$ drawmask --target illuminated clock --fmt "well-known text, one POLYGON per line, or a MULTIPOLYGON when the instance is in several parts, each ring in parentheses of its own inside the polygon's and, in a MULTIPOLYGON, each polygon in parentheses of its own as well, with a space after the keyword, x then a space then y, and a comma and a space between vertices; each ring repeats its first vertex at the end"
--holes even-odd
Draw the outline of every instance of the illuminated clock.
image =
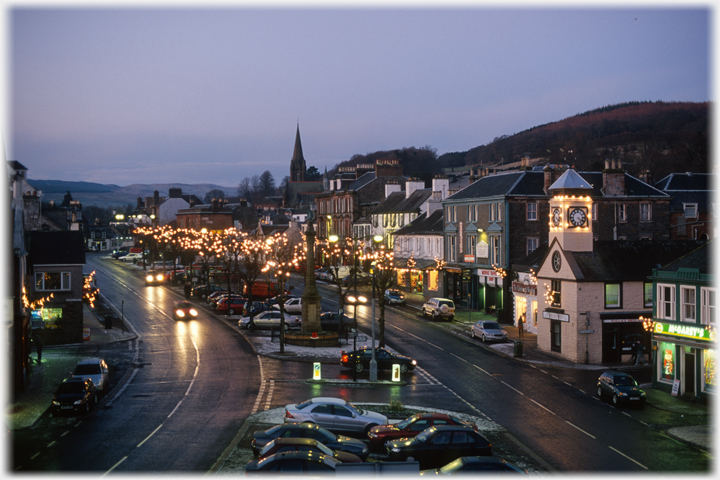
POLYGON ((579 207, 570 207, 568 215, 568 219, 572 227, 581 227, 587 225, 587 213, 585 208, 579 207))
POLYGON ((562 265, 562 261, 561 256, 559 251, 555 251, 553 254, 552 259, 552 265, 553 269, 556 273, 560 270, 562 265))
POLYGON ((552 222, 555 227, 560 226, 561 222, 561 209, 557 207, 554 207, 552 211, 552 222))

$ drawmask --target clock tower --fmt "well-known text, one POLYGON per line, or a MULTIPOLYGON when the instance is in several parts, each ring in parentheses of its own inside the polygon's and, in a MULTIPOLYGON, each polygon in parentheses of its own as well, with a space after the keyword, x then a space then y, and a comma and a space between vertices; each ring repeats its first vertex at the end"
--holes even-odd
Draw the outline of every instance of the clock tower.
POLYGON ((570 168, 547 189, 551 196, 549 203, 550 208, 549 229, 549 245, 557 238, 562 249, 577 252, 593 250, 592 217, 591 219, 592 201, 590 195, 593 189, 582 177, 570 168))

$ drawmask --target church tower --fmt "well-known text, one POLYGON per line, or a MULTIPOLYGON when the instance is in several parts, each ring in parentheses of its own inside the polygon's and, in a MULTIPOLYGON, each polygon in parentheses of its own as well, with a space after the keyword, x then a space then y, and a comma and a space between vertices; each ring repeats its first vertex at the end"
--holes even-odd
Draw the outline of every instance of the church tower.
POLYGON ((590 196, 593 189, 582 177, 573 170, 569 169, 549 187, 548 191, 552 196, 549 202, 550 209, 549 230, 549 244, 552 245, 554 239, 558 239, 561 249, 576 252, 593 252, 592 217, 592 200, 590 196))
POLYGON ((304 182, 306 173, 306 163, 303 154, 299 131, 299 122, 298 124, 296 134, 295 145, 290 167, 290 175, 289 182, 304 182))

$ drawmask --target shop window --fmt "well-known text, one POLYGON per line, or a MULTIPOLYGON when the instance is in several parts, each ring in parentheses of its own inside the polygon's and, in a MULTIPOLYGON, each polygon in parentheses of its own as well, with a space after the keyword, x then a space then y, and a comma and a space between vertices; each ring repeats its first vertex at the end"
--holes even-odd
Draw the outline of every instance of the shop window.
POLYGON ((561 307, 561 280, 551 280, 551 306, 556 307, 561 307))
POLYGON ((681 320, 685 322, 690 322, 695 323, 696 319, 696 289, 693 287, 681 287, 681 296, 682 304, 681 308, 682 316, 681 320))
POLYGON ((706 325, 716 325, 716 290, 712 288, 701 287, 701 324, 706 325))
POLYGON ((35 287, 36 291, 58 291, 69 290, 71 289, 70 276, 70 272, 39 272, 35 274, 35 287))
POLYGON ((715 392, 715 350, 711 349, 706 349, 708 350, 703 350, 703 381, 702 390, 706 392, 715 392))
POLYGON ((536 202, 526 203, 526 220, 529 221, 537 221, 538 208, 538 204, 536 202))
POLYGON ((427 272, 428 278, 428 290, 438 291, 439 289, 438 280, 439 276, 437 270, 431 270, 427 272))
POLYGON ((659 342, 658 346, 660 354, 660 362, 658 362, 659 372, 658 379, 663 382, 672 383, 675 377, 675 367, 676 363, 675 354, 675 344, 664 342, 659 342))
POLYGON ((605 309, 616 308, 622 308, 621 295, 621 284, 605 284, 605 309))
POLYGON ((653 305, 653 284, 651 283, 644 283, 644 306, 647 307, 652 307, 653 305))
POLYGON ((551 351, 557 352, 561 352, 561 321, 551 320, 551 351))
POLYGON ((661 319, 670 320, 675 320, 675 285, 670 285, 658 284, 657 297, 657 317, 661 319))

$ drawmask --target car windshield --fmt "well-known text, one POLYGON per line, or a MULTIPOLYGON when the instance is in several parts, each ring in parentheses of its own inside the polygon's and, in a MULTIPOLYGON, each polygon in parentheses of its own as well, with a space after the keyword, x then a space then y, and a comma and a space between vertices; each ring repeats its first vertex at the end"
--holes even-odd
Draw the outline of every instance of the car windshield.
POLYGON ((430 431, 432 431, 431 429, 427 429, 419 434, 415 437, 418 441, 423 442, 427 441, 430 431))
POLYGON ((70 382, 66 383, 62 383, 58 388, 57 393, 60 394, 78 393, 82 393, 84 389, 84 383, 80 382, 70 382))
POLYGON ((295 408, 299 409, 303 409, 311 404, 312 404, 312 399, 311 399, 295 405, 295 408))
POLYGON ((325 454, 331 456, 331 457, 334 456, 334 452, 326 446, 320 442, 318 442, 315 446, 325 454))
POLYGON ((418 418, 418 415, 413 415, 415 416, 410 417, 407 419, 397 423, 396 425, 399 429, 403 429, 409 425, 413 422, 418 418))
POLYGON ((192 306, 192 304, 188 302, 182 302, 177 305, 177 308, 181 309, 186 308, 191 308, 192 306))
POLYGON ((484 328, 490 330, 498 330, 501 328, 497 322, 485 322, 484 324, 484 328))
POLYGON ((614 381, 617 386, 635 386, 638 384, 637 383, 632 377, 628 376, 616 376, 614 381))
POLYGON ((101 372, 100 366, 97 364, 80 364, 82 365, 77 365, 73 374, 76 375, 89 375, 100 374, 101 372))
POLYGON ((353 405, 348 402, 347 401, 345 405, 351 410, 354 410, 356 414, 357 413, 359 414, 363 414, 365 413, 364 410, 361 409, 353 405))

